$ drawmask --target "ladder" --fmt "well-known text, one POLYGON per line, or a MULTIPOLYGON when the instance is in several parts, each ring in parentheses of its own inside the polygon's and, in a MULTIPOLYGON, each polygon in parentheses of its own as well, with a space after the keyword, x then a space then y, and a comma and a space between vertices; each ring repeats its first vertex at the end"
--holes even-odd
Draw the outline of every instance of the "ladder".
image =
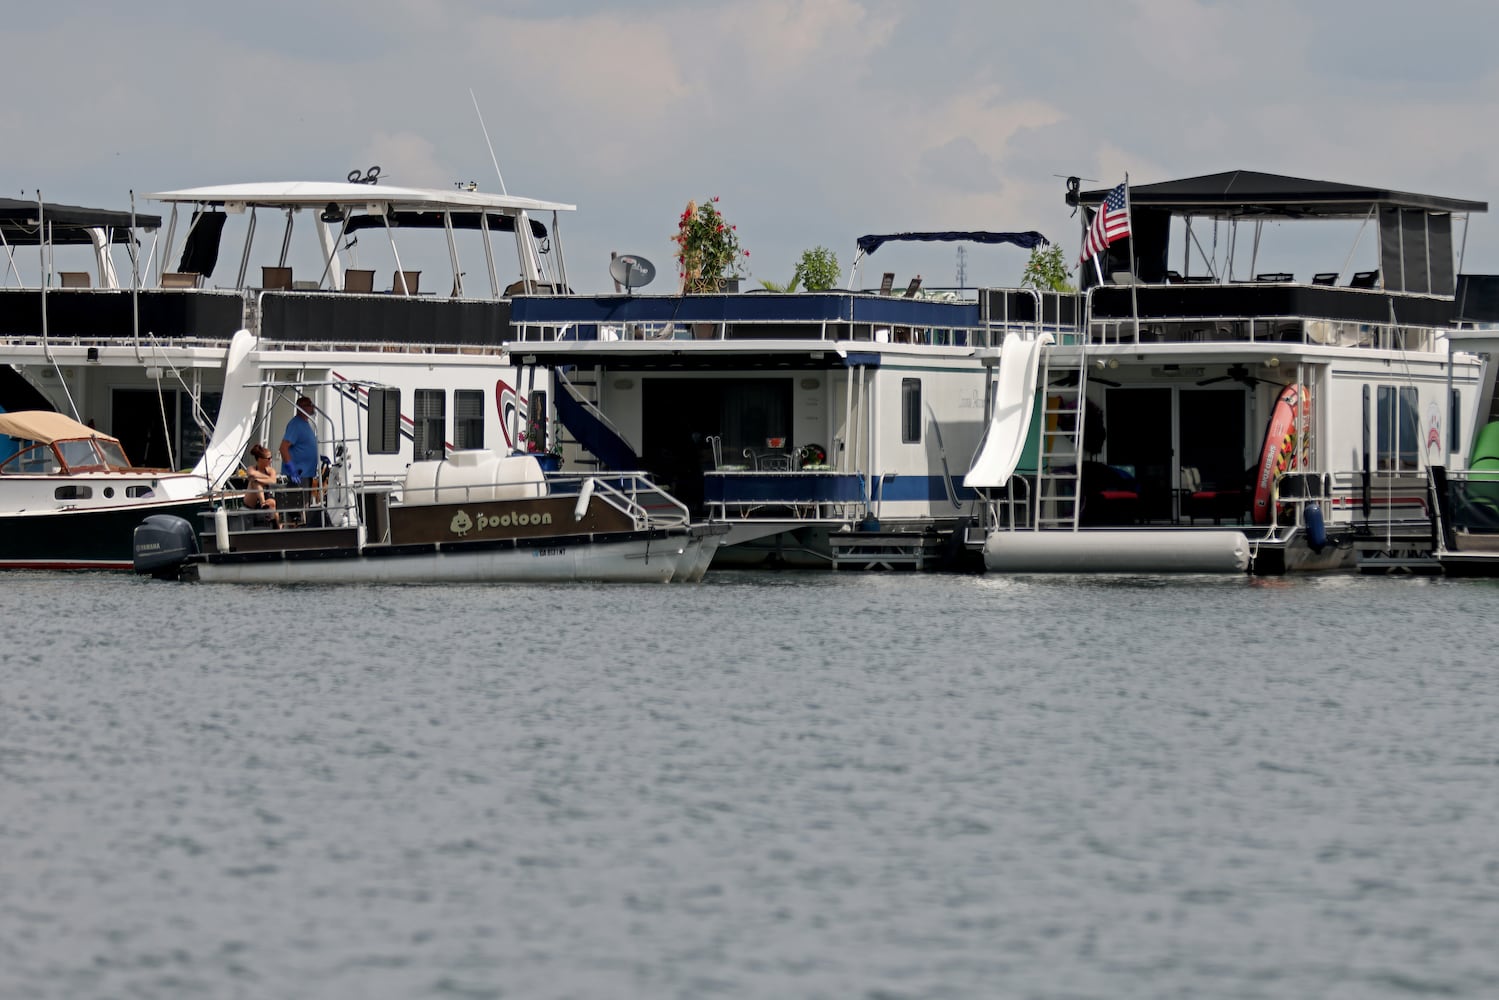
POLYGON ((1054 347, 1044 351, 1040 372, 1039 389, 1043 394, 1037 479, 1032 522, 1036 530, 1056 529, 1077 530, 1080 512, 1079 492, 1086 404, 1087 370, 1086 350, 1079 344, 1076 364, 1062 363, 1052 367, 1054 347), (1058 385, 1051 385, 1053 372, 1066 376, 1058 385))

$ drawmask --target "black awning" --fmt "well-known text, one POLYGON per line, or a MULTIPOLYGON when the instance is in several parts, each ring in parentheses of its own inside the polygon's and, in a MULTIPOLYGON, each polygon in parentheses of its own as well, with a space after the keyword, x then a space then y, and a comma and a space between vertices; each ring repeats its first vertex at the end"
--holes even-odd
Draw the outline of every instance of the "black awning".
MULTIPOLYGON (((1349 184, 1301 178, 1244 170, 1235 170, 1179 180, 1139 185, 1133 184, 1128 188, 1131 207, 1166 209, 1170 214, 1229 218, 1241 216, 1292 218, 1316 217, 1333 218, 1362 217, 1377 208, 1402 208, 1444 213, 1487 212, 1487 203, 1349 184)), ((1101 204, 1110 189, 1081 192, 1076 200, 1083 205, 1101 204)))
POLYGON ((939 232, 910 232, 881 235, 866 235, 858 238, 857 245, 866 255, 872 255, 883 243, 897 241, 946 242, 967 242, 983 244, 1013 244, 1027 250, 1050 243, 1045 236, 1035 231, 1015 232, 943 231, 939 232))
MULTIPOLYGON (((86 230, 94 228, 112 229, 112 243, 130 243, 131 216, 129 212, 98 209, 44 202, 40 207, 40 217, 50 230, 50 242, 56 245, 86 244, 91 241, 86 230)), ((0 231, 6 243, 15 246, 34 246, 48 241, 48 236, 38 231, 39 204, 35 201, 0 197, 0 231)), ((135 221, 138 229, 158 229, 162 220, 156 215, 136 214, 135 221)))

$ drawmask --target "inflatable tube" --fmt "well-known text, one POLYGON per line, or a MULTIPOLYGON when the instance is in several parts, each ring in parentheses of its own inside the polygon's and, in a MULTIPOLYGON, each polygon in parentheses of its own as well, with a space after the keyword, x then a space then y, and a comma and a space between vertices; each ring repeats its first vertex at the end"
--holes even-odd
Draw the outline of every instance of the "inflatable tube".
POLYGON ((1264 525, 1271 521, 1271 500, 1278 477, 1290 470, 1299 468, 1305 449, 1305 442, 1300 440, 1301 425, 1310 417, 1310 405, 1304 386, 1293 384, 1282 389, 1273 405, 1257 465, 1252 510, 1254 524, 1264 525))
POLYGON ((989 572, 1018 573, 1244 573, 1250 562, 1249 541, 1240 531, 1122 530, 1098 531, 1021 531, 991 531, 984 543, 984 564, 989 572))

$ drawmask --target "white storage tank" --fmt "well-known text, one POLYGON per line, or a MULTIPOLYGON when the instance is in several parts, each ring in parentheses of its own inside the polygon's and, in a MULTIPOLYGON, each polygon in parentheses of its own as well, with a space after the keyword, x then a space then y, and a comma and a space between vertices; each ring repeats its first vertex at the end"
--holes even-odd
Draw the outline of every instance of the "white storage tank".
POLYGON ((529 455, 500 455, 488 450, 454 451, 447 460, 414 462, 408 467, 402 498, 405 504, 432 503, 452 503, 531 498, 545 496, 547 492, 544 474, 537 459, 529 455))

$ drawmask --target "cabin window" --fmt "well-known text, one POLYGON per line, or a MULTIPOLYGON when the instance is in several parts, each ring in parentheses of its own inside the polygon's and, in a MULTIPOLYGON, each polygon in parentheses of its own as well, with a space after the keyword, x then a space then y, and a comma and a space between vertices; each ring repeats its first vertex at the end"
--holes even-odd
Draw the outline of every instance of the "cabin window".
POLYGON ((454 432, 453 443, 455 450, 475 450, 484 448, 484 434, 485 394, 483 390, 454 390, 454 432))
POLYGON ((1414 471, 1417 467, 1419 439, 1418 391, 1413 387, 1379 386, 1377 394, 1377 442, 1378 468, 1382 471, 1414 471))
POLYGON ((57 487, 54 491, 54 497, 58 500, 77 500, 90 499, 93 494, 92 487, 85 485, 65 485, 57 487))
POLYGON ((397 454, 400 450, 400 390, 396 388, 371 388, 369 392, 367 450, 369 454, 397 454))
POLYGON ((907 378, 901 382, 901 409, 902 443, 919 443, 921 439, 921 383, 919 379, 907 378))
POLYGON ((413 434, 414 460, 442 460, 445 456, 446 394, 443 390, 419 389, 414 391, 413 418, 413 434))
POLYGON ((50 445, 38 443, 22 450, 0 465, 0 474, 25 474, 29 475, 48 474, 59 470, 55 453, 50 445))
POLYGON ((129 498, 147 498, 155 496, 154 489, 149 485, 132 485, 126 487, 126 496, 129 498))

